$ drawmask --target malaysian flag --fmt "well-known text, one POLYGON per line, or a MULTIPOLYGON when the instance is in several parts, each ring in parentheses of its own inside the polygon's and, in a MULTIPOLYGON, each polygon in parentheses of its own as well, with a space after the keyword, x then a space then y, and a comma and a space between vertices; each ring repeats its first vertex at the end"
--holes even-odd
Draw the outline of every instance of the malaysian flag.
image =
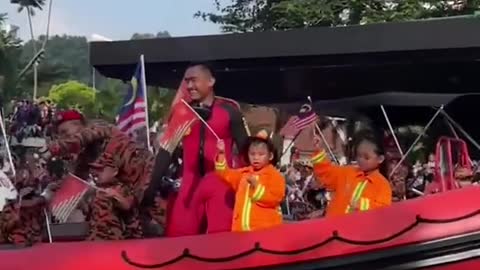
POLYGON ((62 181, 60 188, 56 191, 54 196, 50 202, 50 207, 52 214, 56 219, 60 223, 65 223, 70 215, 77 207, 87 192, 89 188, 89 184, 85 181, 69 173, 62 181))
POLYGON ((170 106, 170 109, 165 122, 168 123, 173 115, 174 110, 176 106, 182 99, 189 103, 191 102, 191 98, 189 92, 188 92, 186 83, 184 79, 183 78, 177 90, 175 97, 174 97, 170 106))
POLYGON ((318 117, 316 113, 312 109, 311 105, 305 103, 301 108, 298 114, 291 117, 289 119, 283 128, 281 130, 279 134, 285 138, 292 139, 296 137, 302 130, 308 127, 317 121, 318 117))
POLYGON ((145 94, 146 92, 143 75, 144 64, 139 63, 133 76, 130 82, 127 93, 124 99, 123 104, 119 112, 118 116, 117 125, 120 130, 128 134, 135 135, 135 132, 142 128, 147 128, 147 107, 145 94))
POLYGON ((172 102, 168 116, 166 122, 164 131, 159 140, 159 144, 162 148, 171 153, 173 152, 183 138, 185 136, 189 134, 190 128, 194 122, 198 120, 197 116, 188 107, 182 100, 188 103, 191 100, 184 81, 183 79, 172 102))

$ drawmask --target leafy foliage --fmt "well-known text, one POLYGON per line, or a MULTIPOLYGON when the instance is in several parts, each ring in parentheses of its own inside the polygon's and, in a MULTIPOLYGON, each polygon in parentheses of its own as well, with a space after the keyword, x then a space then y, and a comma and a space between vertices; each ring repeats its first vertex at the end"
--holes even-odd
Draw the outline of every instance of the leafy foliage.
POLYGON ((222 6, 218 0, 213 0, 218 12, 214 13, 197 12, 195 16, 221 25, 224 32, 243 32, 273 30, 282 30, 296 28, 304 28, 318 26, 336 26, 353 25, 370 23, 404 21, 409 20, 474 14, 480 7, 480 0, 403 0, 399 1, 365 0, 232 0, 230 4, 222 6))
POLYGON ((147 33, 134 33, 131 38, 131 40, 147 39, 160 38, 166 38, 171 37, 171 36, 168 31, 159 31, 161 32, 157 32, 157 34, 147 33))
POLYGON ((18 10, 18 12, 22 12, 25 8, 28 8, 31 15, 34 15, 34 9, 37 9, 42 10, 42 8, 45 4, 46 1, 44 0, 10 0, 11 3, 19 5, 18 10))
POLYGON ((106 79, 101 89, 101 90, 97 92, 96 97, 96 102, 98 111, 101 117, 106 120, 114 121, 122 101, 122 94, 125 93, 126 85, 119 80, 106 79))
POLYGON ((57 85, 52 86, 49 92, 48 98, 57 104, 57 106, 61 109, 75 108, 81 111, 86 115, 91 117, 95 117, 98 112, 96 104, 96 93, 94 89, 86 85, 76 81, 70 81, 57 85))
MULTIPOLYGON (((51 85, 70 80, 76 80, 86 84, 90 83, 90 78, 91 70, 88 58, 88 43, 86 37, 68 36, 54 36, 49 39, 48 45, 44 59, 39 63, 38 70, 39 95, 46 95, 51 85)), ((21 60, 23 66, 33 57, 33 51, 32 46, 35 41, 37 48, 41 46, 45 37, 41 35, 38 40, 28 42, 24 44, 21 60)), ((33 85, 33 72, 30 70, 22 81, 21 87, 27 89, 32 89, 33 85)))
MULTIPOLYGON (((57 102, 60 108, 75 107, 79 108, 89 116, 95 117, 99 116, 110 121, 114 120, 128 85, 119 80, 105 78, 98 73, 95 74, 97 91, 87 86, 92 83, 92 68, 89 63, 88 54, 88 42, 85 37, 64 35, 50 37, 44 58, 40 62, 38 66, 38 96, 47 96, 57 102)), ((15 97, 22 98, 30 97, 33 86, 33 70, 28 70, 24 77, 16 85, 16 75, 21 67, 25 66, 31 59, 34 53, 33 46, 40 48, 44 42, 45 36, 41 36, 36 40, 30 40, 22 46, 19 40, 14 40, 4 31, 0 31, 0 88, 2 96, 6 101, 15 97), (8 56, 13 60, 12 65, 4 58, 8 56), (15 53, 9 49, 15 49, 15 53), (8 72, 10 76, 4 76, 8 72)), ((148 87, 149 116, 152 122, 161 119, 168 109, 174 95, 173 91, 156 87, 148 87)), ((131 39, 165 38, 171 35, 166 31, 162 31, 155 34, 143 33, 135 33, 131 39)), ((11 1, 24 7, 29 6, 23 1, 11 1)), ((0 15, 0 29, 3 29, 2 24, 6 15, 0 15)), ((46 1, 40 1, 43 5, 46 1)))
POLYGON ((20 56, 21 52, 21 40, 16 37, 17 28, 10 29, 6 29, 5 21, 6 15, 4 14, 0 14, 0 92, 3 98, 9 99, 14 96, 17 91, 15 86, 16 80, 16 73, 18 66, 18 60, 20 56))
POLYGON ((175 91, 163 88, 157 87, 148 87, 147 93, 148 97, 148 104, 150 120, 151 124, 155 121, 162 120, 165 115, 167 114, 171 104, 175 95, 175 91))

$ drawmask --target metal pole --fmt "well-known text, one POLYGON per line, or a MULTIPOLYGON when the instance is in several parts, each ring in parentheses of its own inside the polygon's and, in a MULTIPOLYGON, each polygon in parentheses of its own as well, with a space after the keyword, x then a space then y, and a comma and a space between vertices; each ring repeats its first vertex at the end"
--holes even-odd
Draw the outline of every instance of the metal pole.
POLYGON ((46 209, 44 207, 45 223, 46 221, 47 234, 49 239, 49 243, 53 243, 53 240, 51 230, 49 216, 46 209))
POLYGON ((340 164, 336 157, 331 148, 326 140, 326 139, 323 133, 318 125, 319 124, 315 124, 315 127, 319 133, 321 137, 321 138, 325 145, 328 151, 332 158, 335 162, 335 163, 339 165, 340 164))
POLYGON ((444 109, 444 105, 442 105, 436 112, 424 128, 422 132, 417 137, 410 147, 405 153, 400 160, 393 169, 389 176, 389 178, 391 177, 403 162, 411 151, 413 150, 415 146, 418 142, 425 134, 428 129, 434 121, 443 110, 444 109))
POLYGON ((290 201, 288 196, 287 195, 286 201, 287 215, 288 216, 290 217, 291 213, 290 208, 290 201))
MULTIPOLYGON (((456 139, 460 139, 459 135, 458 134, 452 124, 448 119, 444 118, 444 120, 447 125, 453 134, 456 139)), ((470 164, 474 165, 473 164, 473 162, 469 155, 469 160, 470 164)))
POLYGON ((16 174, 16 172, 12 156, 10 147, 5 128, 3 116, 0 112, 0 126, 1 130, 5 143, 5 148, 7 152, 8 159, 11 167, 11 171, 14 178, 16 174))
POLYGON ((403 156, 404 154, 397 137, 393 128, 393 126, 392 126, 386 111, 383 105, 380 106, 384 117, 386 121, 390 131, 393 137, 395 143, 401 155, 403 156))
POLYGON ((96 72, 95 68, 92 67, 92 87, 95 91, 96 89, 96 72))
POLYGON ((448 119, 444 119, 445 122, 451 131, 453 135, 456 139, 459 139, 459 136, 455 129, 448 119))
POLYGON ((301 129, 300 131, 298 131, 292 139, 290 143, 289 144, 286 149, 283 149, 283 151, 281 155, 282 158, 293 145, 295 141, 298 137, 302 131, 301 129))
POLYGON ((460 131, 478 150, 480 150, 480 146, 465 130, 454 120, 445 112, 443 110, 442 113, 452 125, 460 131))
POLYGON ((141 67, 141 83, 142 85, 145 102, 146 108, 145 107, 146 113, 145 119, 146 121, 146 132, 147 146, 149 151, 153 152, 150 141, 150 129, 149 122, 148 103, 148 98, 145 69, 145 63, 144 56, 143 53, 140 57, 141 67))
POLYGON ((337 133, 344 144, 347 143, 347 137, 344 131, 338 124, 337 120, 332 120, 330 119, 332 124, 334 127, 337 133))

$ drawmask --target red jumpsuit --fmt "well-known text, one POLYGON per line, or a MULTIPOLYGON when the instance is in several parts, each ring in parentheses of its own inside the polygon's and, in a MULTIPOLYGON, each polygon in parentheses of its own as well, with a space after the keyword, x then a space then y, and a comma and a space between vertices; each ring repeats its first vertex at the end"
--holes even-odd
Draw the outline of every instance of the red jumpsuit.
MULTIPOLYGON (((233 212, 235 194, 215 173, 215 163, 217 138, 198 120, 192 126, 190 131, 184 138, 182 142, 183 150, 183 165, 182 184, 169 212, 166 231, 166 236, 180 236, 200 234, 205 232, 205 224, 207 233, 230 231, 233 212)), ((225 141, 228 163, 232 167, 232 155, 234 143, 241 148, 247 137, 247 133, 242 116, 238 107, 226 100, 216 99, 211 108, 211 113, 207 121, 208 125, 212 128, 219 137, 225 141)))

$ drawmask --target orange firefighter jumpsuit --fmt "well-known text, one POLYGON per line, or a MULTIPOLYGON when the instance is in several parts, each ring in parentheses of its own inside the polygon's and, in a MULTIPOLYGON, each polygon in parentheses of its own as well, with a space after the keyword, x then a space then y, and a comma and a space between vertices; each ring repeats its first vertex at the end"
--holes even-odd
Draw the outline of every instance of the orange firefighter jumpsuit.
POLYGON ((216 171, 219 176, 235 190, 236 194, 232 226, 232 231, 250 231, 268 228, 282 224, 282 215, 280 205, 284 198, 286 186, 285 180, 273 165, 269 165, 258 171, 254 171, 251 166, 238 169, 230 169, 224 160, 217 160, 216 165, 216 171), (257 181, 257 187, 253 189, 247 180, 252 175, 256 177, 257 181))
POLYGON ((353 166, 336 166, 330 162, 325 151, 321 151, 312 157, 312 161, 314 168, 314 173, 319 182, 328 189, 334 191, 334 196, 326 210, 326 217, 339 216, 357 211, 365 211, 391 205, 392 199, 392 191, 388 180, 377 170, 366 174, 357 167, 353 166))

